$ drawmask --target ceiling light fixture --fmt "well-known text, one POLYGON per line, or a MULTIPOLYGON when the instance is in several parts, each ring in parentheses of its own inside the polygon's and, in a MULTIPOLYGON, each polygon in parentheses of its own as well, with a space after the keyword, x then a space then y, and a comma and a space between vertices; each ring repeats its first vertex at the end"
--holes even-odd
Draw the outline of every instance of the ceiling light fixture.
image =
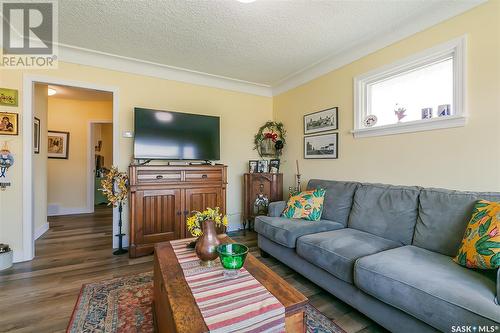
POLYGON ((58 92, 54 89, 50 88, 48 88, 48 96, 52 96, 56 94, 58 92))
POLYGON ((251 3, 257 1, 255 0, 236 0, 241 3, 246 3, 244 4, 248 3, 251 3))

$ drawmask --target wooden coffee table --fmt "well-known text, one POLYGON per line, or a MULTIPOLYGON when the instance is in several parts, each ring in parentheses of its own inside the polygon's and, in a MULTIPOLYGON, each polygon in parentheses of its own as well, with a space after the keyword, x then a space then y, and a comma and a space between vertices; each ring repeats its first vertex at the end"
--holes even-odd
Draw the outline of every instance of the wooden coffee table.
MULTIPOLYGON (((177 260, 170 242, 165 242, 155 245, 154 266, 154 309, 156 332, 167 333, 194 333, 209 332, 199 309, 184 277, 182 269, 177 260)), ((285 322, 286 332, 305 332, 304 313, 307 298, 269 268, 252 255, 248 254, 244 267, 271 293, 276 297, 285 308, 285 322)), ((221 235, 221 242, 233 242, 228 236, 221 235)))

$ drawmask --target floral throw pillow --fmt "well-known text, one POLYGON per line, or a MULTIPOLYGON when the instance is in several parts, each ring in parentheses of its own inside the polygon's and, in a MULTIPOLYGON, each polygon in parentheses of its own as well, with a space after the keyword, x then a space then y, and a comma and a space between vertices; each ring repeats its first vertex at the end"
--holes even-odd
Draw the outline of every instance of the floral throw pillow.
POLYGON ((476 203, 459 250, 458 254, 453 260, 461 265, 469 268, 490 269, 495 269, 500 267, 500 202, 493 202, 479 199, 476 203))
POLYGON ((304 191, 290 197, 287 203, 287 206, 283 212, 281 216, 288 218, 299 218, 311 221, 316 221, 320 220, 322 214, 325 191, 324 189, 316 189, 314 190, 304 191))

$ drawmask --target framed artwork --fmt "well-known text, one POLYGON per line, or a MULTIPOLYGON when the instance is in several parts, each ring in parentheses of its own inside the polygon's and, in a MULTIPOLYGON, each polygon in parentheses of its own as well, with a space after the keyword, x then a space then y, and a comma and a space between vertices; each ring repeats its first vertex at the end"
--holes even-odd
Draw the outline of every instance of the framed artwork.
POLYGON ((69 151, 69 138, 70 132, 54 131, 48 131, 48 158, 61 159, 68 159, 69 151))
POLYGON ((338 130, 338 107, 334 107, 332 108, 316 112, 310 114, 304 115, 304 135, 315 133, 333 130, 338 130))
POLYGON ((0 89, 0 106, 8 106, 17 107, 18 105, 18 90, 13 89, 1 88, 0 89))
POLYGON ((40 139, 41 135, 40 130, 40 119, 36 117, 34 117, 33 140, 34 140, 33 145, 33 151, 35 154, 39 154, 40 152, 40 139))
POLYGON ((18 135, 18 114, 16 113, 0 112, 0 135, 18 135))
POLYGON ((332 133, 330 134, 326 134, 304 137, 304 159, 338 159, 338 133, 332 133))
POLYGON ((249 173, 257 173, 258 171, 258 161, 256 160, 250 160, 249 163, 249 173))
POLYGON ((280 164, 280 160, 278 159, 271 159, 270 162, 270 172, 273 173, 279 173, 280 164))
POLYGON ((269 171, 269 161, 267 160, 259 160, 258 163, 258 172, 261 173, 268 173, 269 171))

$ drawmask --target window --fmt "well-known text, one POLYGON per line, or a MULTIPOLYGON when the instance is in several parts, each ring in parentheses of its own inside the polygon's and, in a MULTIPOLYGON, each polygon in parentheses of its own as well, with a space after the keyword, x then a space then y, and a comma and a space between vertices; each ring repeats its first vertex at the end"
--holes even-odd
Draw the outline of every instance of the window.
POLYGON ((465 125, 464 99, 465 49, 465 38, 462 37, 393 64, 375 70, 355 78, 354 83, 355 100, 354 127, 353 133, 355 137, 376 136, 461 126, 465 125))

